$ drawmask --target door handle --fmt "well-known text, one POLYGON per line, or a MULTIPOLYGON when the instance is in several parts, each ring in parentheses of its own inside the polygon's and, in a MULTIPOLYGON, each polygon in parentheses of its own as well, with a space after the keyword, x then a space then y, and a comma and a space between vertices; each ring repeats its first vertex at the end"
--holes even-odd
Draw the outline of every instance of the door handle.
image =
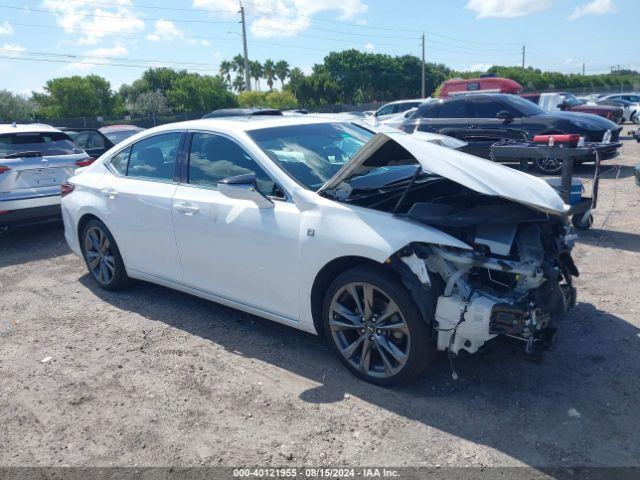
POLYGON ((114 199, 118 196, 118 192, 116 190, 108 188, 104 189, 102 189, 101 192, 103 195, 109 199, 114 199))
POLYGON ((179 203, 174 204, 174 209, 179 212, 183 213, 187 216, 193 216, 194 214, 199 212, 199 207, 196 206, 188 203, 179 202, 179 203))

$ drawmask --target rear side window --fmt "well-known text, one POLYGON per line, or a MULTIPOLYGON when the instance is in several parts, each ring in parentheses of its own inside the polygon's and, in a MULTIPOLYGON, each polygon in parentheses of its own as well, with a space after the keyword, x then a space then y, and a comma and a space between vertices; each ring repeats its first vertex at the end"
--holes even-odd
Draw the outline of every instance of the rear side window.
POLYGON ((466 112, 467 101, 462 99, 460 100, 452 100, 444 102, 441 106, 438 116, 440 118, 465 118, 468 116, 466 112))
POLYGON ((11 154, 29 152, 38 152, 44 156, 68 155, 82 153, 82 150, 73 142, 69 136, 61 132, 25 133, 18 132, 9 134, 0 135, 0 159, 11 154))
POLYGON ((228 178, 254 172, 259 191, 265 196, 273 196, 278 194, 275 183, 255 161, 252 157, 248 154, 236 143, 220 135, 200 133, 194 133, 189 156, 189 167, 188 180, 189 184, 217 187, 219 181, 228 178))
POLYGON ((90 131, 84 131, 77 134, 75 138, 75 143, 84 149, 95 149, 99 148, 101 149, 106 147, 104 137, 96 132, 90 131))
POLYGON ((173 180, 177 155, 182 134, 179 132, 156 135, 137 142, 131 148, 127 176, 132 177, 138 177, 156 180, 173 180))

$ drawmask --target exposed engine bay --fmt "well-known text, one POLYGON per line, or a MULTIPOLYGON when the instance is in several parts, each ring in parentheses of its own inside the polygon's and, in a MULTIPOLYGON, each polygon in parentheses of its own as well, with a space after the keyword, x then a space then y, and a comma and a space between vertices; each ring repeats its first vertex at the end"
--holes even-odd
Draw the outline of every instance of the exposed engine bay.
POLYGON ((363 175, 356 175, 324 194, 342 202, 388 212, 438 229, 470 245, 469 250, 419 243, 410 244, 395 255, 400 262, 407 266, 423 288, 436 298, 435 309, 429 316, 435 319, 434 328, 438 349, 456 354, 463 350, 473 354, 488 341, 497 338, 534 357, 539 357, 555 333, 555 325, 576 302, 576 292, 572 279, 580 274, 571 257, 573 237, 564 215, 552 214, 501 197, 482 194, 438 175, 423 172, 420 166, 411 161, 388 167, 372 168, 363 175))

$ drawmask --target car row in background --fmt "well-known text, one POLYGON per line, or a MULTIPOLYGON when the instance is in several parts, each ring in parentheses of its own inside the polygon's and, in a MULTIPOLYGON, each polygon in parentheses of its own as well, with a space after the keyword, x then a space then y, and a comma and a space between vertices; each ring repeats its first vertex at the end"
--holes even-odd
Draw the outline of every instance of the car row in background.
POLYGON ((68 128, 62 127, 60 129, 69 135, 73 141, 90 155, 96 158, 101 155, 114 146, 127 138, 145 129, 132 125, 113 125, 97 129, 89 128, 68 128))
MULTIPOLYGON (((449 99, 423 103, 412 116, 402 124, 401 129, 406 132, 422 131, 441 134, 457 138, 468 144, 461 150, 483 158, 490 158, 491 146, 500 141, 506 140, 525 141, 542 134, 579 134, 584 142, 598 142, 611 143, 611 148, 603 151, 601 155, 602 160, 614 158, 617 154, 618 142, 621 127, 611 121, 601 117, 589 114, 563 111, 555 112, 547 112, 530 101, 516 95, 481 93, 455 96, 449 99)), ((561 169, 561 161, 535 160, 534 167, 539 171, 546 174, 557 174, 561 169)), ((581 163, 596 160, 592 155, 576 160, 581 163)))
POLYGON ((60 190, 63 183, 72 176, 77 168, 87 166, 96 160, 74 143, 68 134, 50 126, 41 124, 15 125, 0 125, 0 229, 18 223, 28 223, 55 217, 60 215, 60 190))
POLYGON ((560 92, 556 93, 533 93, 523 94, 522 97, 540 106, 544 110, 549 112, 564 111, 586 113, 600 116, 619 124, 625 121, 623 108, 619 106, 594 103, 585 103, 572 94, 567 92, 560 92))
POLYGON ((13 225, 37 222, 60 217, 60 186, 80 167, 87 167, 98 157, 123 140, 145 129, 130 125, 117 125, 95 129, 84 128, 74 129, 59 129, 43 124, 0 125, 0 230, 13 225))

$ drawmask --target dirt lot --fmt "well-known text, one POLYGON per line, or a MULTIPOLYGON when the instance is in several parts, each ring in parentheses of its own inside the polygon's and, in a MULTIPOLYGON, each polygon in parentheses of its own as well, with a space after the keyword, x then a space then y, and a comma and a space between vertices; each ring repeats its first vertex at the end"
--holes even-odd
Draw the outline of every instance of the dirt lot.
MULTIPOLYGON (((560 328, 557 344, 540 366, 500 352, 456 359, 460 380, 453 381, 445 358, 413 385, 388 391, 356 380, 338 362, 319 338, 155 285, 140 283, 125 293, 112 294, 96 289, 81 261, 69 252, 58 224, 19 230, 0 236, 0 466, 252 465, 257 466, 379 465, 620 466, 640 465, 640 189, 634 185, 631 166, 640 162, 640 147, 626 140, 625 157, 606 166, 622 165, 608 172, 601 184, 601 198, 594 229, 582 235, 574 255, 583 275, 578 280, 579 304, 560 328)), ((582 166, 580 172, 588 178, 593 166, 582 166)))

